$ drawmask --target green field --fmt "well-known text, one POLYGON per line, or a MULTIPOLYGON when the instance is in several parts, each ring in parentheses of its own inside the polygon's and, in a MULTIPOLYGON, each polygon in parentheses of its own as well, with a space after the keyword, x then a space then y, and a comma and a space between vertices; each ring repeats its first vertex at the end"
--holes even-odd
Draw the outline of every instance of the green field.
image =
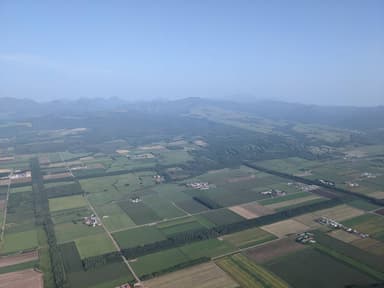
POLYGON ((133 227, 136 225, 135 224, 131 218, 116 204, 115 203, 111 203, 109 204, 104 205, 100 206, 97 206, 96 209, 98 214, 102 219, 102 221, 107 228, 111 231, 119 230, 133 227))
POLYGON ((49 207, 51 212, 53 212, 61 210, 70 209, 87 206, 88 204, 84 198, 83 196, 77 195, 76 196, 72 196, 55 198, 49 199, 49 207))
POLYGON ((103 254, 114 251, 116 251, 116 249, 113 244, 110 238, 104 233, 100 233, 98 234, 92 235, 76 239, 75 242, 79 252, 81 258, 84 258, 103 254))
POLYGON ((235 233, 223 236, 223 239, 238 248, 243 248, 248 247, 266 242, 277 238, 276 236, 259 228, 254 228, 250 229, 235 233))
POLYGON ((163 240, 167 238, 159 230, 154 227, 150 226, 145 226, 143 227, 135 228, 122 231, 114 233, 113 236, 118 243, 120 247, 125 248, 135 247, 140 245, 144 245, 150 243, 163 240))
POLYGON ((81 222, 76 223, 76 224, 72 222, 65 222, 54 226, 57 240, 58 243, 62 243, 70 241, 72 241, 79 238, 98 234, 103 233, 103 229, 100 226, 92 227, 86 225, 81 222))
POLYGON ((1 254, 5 254, 13 252, 18 252, 20 251, 33 249, 37 247, 38 245, 37 237, 37 233, 36 230, 28 230, 28 231, 13 233, 5 233, 5 236, 4 243, 0 251, 1 254))
POLYGON ((233 223, 242 221, 243 219, 242 217, 238 215, 227 209, 216 209, 218 210, 213 210, 199 215, 199 217, 202 217, 206 219, 216 225, 221 225, 233 223))
POLYGON ((189 259, 195 259, 206 256, 207 257, 216 257, 233 251, 236 249, 230 244, 225 241, 221 241, 217 239, 211 239, 207 240, 200 241, 190 244, 185 245, 179 248, 185 256, 186 255, 189 259))
POLYGON ((313 249, 304 249, 284 257, 275 259, 266 264, 265 267, 269 269, 274 273, 286 281, 294 287, 301 288, 308 288, 309 283, 312 288, 322 287, 338 288, 353 284, 356 285, 366 285, 375 283, 375 280, 357 270, 350 267, 336 260, 313 249))
POLYGON ((175 249, 170 249, 140 257, 134 261, 131 262, 131 265, 136 273, 140 276, 138 277, 160 271, 188 261, 188 257, 177 248, 173 248, 175 249))

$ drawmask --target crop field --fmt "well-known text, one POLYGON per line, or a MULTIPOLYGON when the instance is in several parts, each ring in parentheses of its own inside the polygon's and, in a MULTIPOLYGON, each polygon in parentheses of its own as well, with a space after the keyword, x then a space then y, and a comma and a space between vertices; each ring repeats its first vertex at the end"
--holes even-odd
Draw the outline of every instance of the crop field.
POLYGON ((299 204, 306 204, 310 201, 321 199, 323 199, 323 198, 316 195, 309 195, 307 196, 289 200, 282 202, 272 204, 265 206, 268 208, 274 210, 278 210, 283 208, 292 207, 299 204))
POLYGON ((384 241, 384 221, 383 216, 381 216, 369 213, 343 222, 344 225, 350 226, 357 230, 370 235, 374 238, 381 241, 384 241))
POLYGON ((382 256, 383 258, 384 254, 384 243, 383 241, 379 241, 375 239, 371 238, 367 238, 363 239, 357 239, 349 243, 352 244, 352 245, 375 255, 382 256))
POLYGON ((183 232, 201 229, 205 228, 205 226, 200 223, 196 218, 192 217, 185 217, 187 218, 182 218, 178 220, 170 221, 161 223, 156 226, 159 230, 166 235, 170 235, 183 232))
POLYGON ((87 206, 88 205, 86 201, 83 196, 78 195, 74 196, 61 197, 49 199, 49 207, 51 212, 53 212, 63 210, 70 209, 87 206))
POLYGON ((28 252, 20 254, 2 257, 0 257, 0 268, 8 266, 10 266, 22 263, 34 261, 38 259, 38 255, 37 251, 31 251, 33 252, 28 252))
POLYGON ((32 269, 29 269, 25 270, 2 274, 0 274, 0 287, 3 288, 15 288, 24 287, 39 288, 43 288, 43 274, 39 272, 37 272, 32 269))
POLYGON ((229 234, 222 237, 223 239, 238 248, 243 248, 248 247, 270 241, 276 239, 277 237, 270 233, 263 230, 264 229, 257 228, 254 228, 246 230, 240 232, 229 234))
POLYGON ((55 232, 58 243, 62 243, 74 240, 79 238, 97 234, 104 233, 102 228, 98 226, 94 227, 91 227, 86 225, 81 222, 75 222, 77 223, 69 222, 66 222, 55 225, 55 232))
POLYGON ((309 230, 309 227, 297 221, 290 219, 286 220, 285 220, 268 225, 262 226, 261 228, 266 231, 278 237, 282 237, 287 235, 294 234, 305 231, 309 230))
POLYGON ((104 224, 110 231, 122 230, 123 229, 130 228, 136 226, 132 219, 115 203, 111 203, 109 204, 101 205, 96 208, 98 215, 101 217, 104 224))
POLYGON ((121 231, 113 234, 113 236, 119 244, 120 247, 125 248, 135 247, 141 245, 143 245, 154 242, 164 240, 166 239, 165 235, 153 226, 146 226, 121 231))
POLYGON ((190 259, 195 259, 206 256, 211 258, 215 257, 231 252, 235 250, 233 246, 225 241, 221 241, 217 239, 211 239, 202 241, 185 245, 179 248, 181 252, 185 255, 190 259))
POLYGON ((134 221, 136 225, 140 225, 158 221, 163 219, 156 212, 147 205, 142 202, 137 203, 133 203, 130 201, 123 201, 125 202, 120 202, 118 203, 119 205, 130 218, 134 221))
POLYGON ((240 216, 234 213, 228 209, 220 209, 216 210, 213 210, 199 215, 199 216, 204 218, 216 225, 221 225, 233 223, 238 222, 243 220, 243 217, 240 216))
POLYGON ((143 256, 131 261, 131 265, 137 274, 141 276, 151 274, 155 272, 161 271, 182 263, 188 262, 189 258, 177 248, 172 249, 164 250, 163 251, 143 256), (164 259, 168 259, 165 262, 164 259))
POLYGON ((203 211, 207 211, 208 209, 207 207, 203 205, 191 198, 190 199, 182 200, 174 203, 176 204, 176 205, 188 213, 198 213, 203 211))
POLYGON ((265 207, 255 202, 251 202, 253 203, 250 203, 229 207, 229 210, 241 216, 246 219, 251 219, 259 217, 265 215, 274 213, 273 208, 267 207, 265 207))
POLYGON ((257 247, 250 249, 246 251, 246 255, 251 259, 257 263, 263 263, 269 261, 273 259, 282 257, 306 248, 306 246, 297 243, 291 238, 285 238, 266 243, 257 247))
POLYGON ((1 249, 0 250, 0 254, 5 254, 14 252, 18 252, 32 249, 36 248, 38 246, 36 230, 34 228, 33 230, 29 230, 21 232, 7 233, 5 233, 5 236, 3 245, 1 249))
POLYGON ((294 219, 301 223, 308 226, 312 228, 316 228, 322 226, 314 220, 323 216, 332 219, 336 221, 344 221, 364 214, 364 211, 350 206, 345 204, 343 204, 330 208, 321 210, 311 213, 304 214, 296 217, 294 219))
POLYGON ((113 244, 110 238, 104 233, 100 233, 98 234, 92 235, 79 238, 76 239, 75 242, 79 252, 81 258, 85 258, 98 255, 104 254, 109 252, 116 251, 116 249, 113 244))
POLYGON ((258 265, 257 265, 249 260, 244 256, 240 254, 235 255, 231 256, 220 259, 216 261, 217 265, 225 271, 243 287, 248 288, 260 288, 264 287, 283 288, 288 288, 289 285, 275 275, 258 265))
POLYGON ((145 287, 152 288, 195 288, 198 282, 200 288, 235 288, 240 286, 230 277, 216 265, 212 262, 209 262, 175 272, 170 273, 144 282, 145 287))
POLYGON ((315 250, 310 248, 308 248, 291 254, 284 257, 274 259, 263 265, 268 269, 285 280, 294 287, 301 288, 307 288, 310 282, 310 286, 315 288, 326 287, 334 288, 345 287, 352 284, 357 285, 366 285, 375 283, 375 280, 355 269, 315 250), (313 273, 317 271, 320 273, 313 273))

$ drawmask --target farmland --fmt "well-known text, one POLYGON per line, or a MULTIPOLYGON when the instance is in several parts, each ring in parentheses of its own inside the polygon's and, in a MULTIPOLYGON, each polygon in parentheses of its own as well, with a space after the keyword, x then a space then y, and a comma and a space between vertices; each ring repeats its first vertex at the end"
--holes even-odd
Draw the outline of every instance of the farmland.
POLYGON ((381 143, 370 144, 369 131, 357 132, 353 130, 293 121, 264 119, 244 113, 210 107, 189 109, 186 104, 181 115, 170 115, 165 122, 161 116, 154 121, 138 116, 139 112, 105 112, 58 117, 52 124, 44 118, 31 118, 31 125, 10 125, 16 132, 9 132, 0 122, 0 132, 9 133, 6 140, 0 137, 0 221, 3 238, 0 243, 0 275, 16 278, 25 273, 47 288, 107 288, 144 282, 145 287, 228 287, 337 287, 373 284, 381 279, 381 263, 384 253, 382 193, 384 169, 381 143), (348 230, 319 223, 319 217, 327 217, 352 228, 348 230), (314 235, 311 243, 300 243, 296 239, 303 231, 314 235), (43 274, 31 273, 31 268, 43 274))

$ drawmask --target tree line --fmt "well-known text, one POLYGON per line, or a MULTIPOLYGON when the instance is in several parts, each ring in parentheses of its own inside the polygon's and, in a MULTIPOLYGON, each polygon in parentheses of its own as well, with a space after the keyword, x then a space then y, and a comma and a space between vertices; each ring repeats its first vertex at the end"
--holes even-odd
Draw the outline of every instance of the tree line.
POLYGON ((53 275, 56 288, 62 288, 67 287, 66 279, 66 275, 62 258, 58 247, 54 229, 54 225, 52 221, 49 209, 49 204, 47 192, 44 188, 43 180, 41 172, 39 163, 37 158, 32 158, 30 162, 32 177, 32 184, 34 199, 34 205, 35 217, 36 225, 43 227, 47 237, 47 241, 49 246, 49 252, 51 263, 51 268, 53 275))

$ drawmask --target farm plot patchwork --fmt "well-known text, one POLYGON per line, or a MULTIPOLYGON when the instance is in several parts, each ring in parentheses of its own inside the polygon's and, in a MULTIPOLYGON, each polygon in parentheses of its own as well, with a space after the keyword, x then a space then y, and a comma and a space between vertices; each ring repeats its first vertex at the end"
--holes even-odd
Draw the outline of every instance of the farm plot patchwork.
POLYGON ((282 278, 294 287, 301 288, 314 287, 312 288, 323 287, 335 288, 344 287, 351 284, 358 285, 368 285, 376 282, 375 280, 357 270, 338 261, 331 257, 311 248, 307 248, 296 252, 289 255, 272 260, 263 265, 282 278))
POLYGON ((258 265, 257 265, 249 260, 244 256, 240 254, 235 255, 231 256, 220 259, 216 261, 217 265, 229 274, 244 288, 260 288, 264 287, 281 288, 288 288, 289 285, 275 275, 258 265))
POLYGON ((193 288, 197 286, 201 288, 235 288, 239 285, 230 277, 216 265, 212 262, 209 262, 175 272, 170 273, 166 275, 155 278, 144 282, 144 285, 149 288, 177 288, 181 287, 186 288, 193 288))
POLYGON ((254 202, 230 207, 228 209, 246 219, 251 219, 259 217, 265 215, 271 214, 274 212, 273 209, 265 207, 257 203, 254 202))
POLYGON ((263 263, 268 261, 272 259, 282 257, 289 254, 306 248, 306 246, 297 243, 291 238, 285 238, 266 243, 257 247, 250 249, 246 251, 246 255, 257 263, 263 263))
POLYGON ((251 246, 260 244, 277 238, 276 236, 259 228, 254 228, 246 230, 240 232, 229 234, 222 237, 223 239, 238 248, 242 248, 249 247, 251 246))

